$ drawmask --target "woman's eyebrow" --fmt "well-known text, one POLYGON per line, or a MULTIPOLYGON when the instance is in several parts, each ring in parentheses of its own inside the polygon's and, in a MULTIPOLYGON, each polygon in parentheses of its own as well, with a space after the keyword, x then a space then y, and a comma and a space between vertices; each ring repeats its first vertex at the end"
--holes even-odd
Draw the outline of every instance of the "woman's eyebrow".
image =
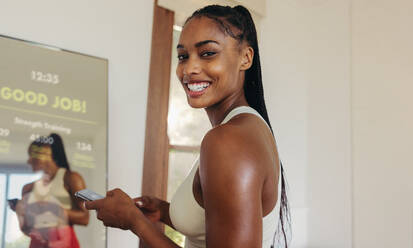
POLYGON ((213 43, 220 44, 216 41, 212 40, 203 40, 205 41, 201 41, 195 44, 195 47, 199 48, 199 47, 204 45, 208 43, 213 43))
MULTIPOLYGON (((218 44, 220 43, 214 40, 205 40, 203 41, 197 42, 195 45, 196 48, 198 48, 209 43, 214 43, 218 44)), ((181 44, 178 44, 177 47, 177 49, 182 48, 183 48, 185 47, 181 44)))

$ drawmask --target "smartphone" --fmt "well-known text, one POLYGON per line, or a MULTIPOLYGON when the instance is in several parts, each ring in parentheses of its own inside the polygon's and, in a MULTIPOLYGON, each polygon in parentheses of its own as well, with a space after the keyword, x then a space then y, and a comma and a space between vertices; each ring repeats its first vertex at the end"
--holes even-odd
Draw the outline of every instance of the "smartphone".
POLYGON ((104 196, 100 195, 99 194, 88 189, 84 189, 75 193, 74 195, 79 198, 86 201, 91 201, 98 200, 104 198, 104 196))
POLYGON ((7 200, 11 209, 14 211, 16 208, 17 202, 18 204, 18 199, 16 198, 12 199, 9 199, 7 200))

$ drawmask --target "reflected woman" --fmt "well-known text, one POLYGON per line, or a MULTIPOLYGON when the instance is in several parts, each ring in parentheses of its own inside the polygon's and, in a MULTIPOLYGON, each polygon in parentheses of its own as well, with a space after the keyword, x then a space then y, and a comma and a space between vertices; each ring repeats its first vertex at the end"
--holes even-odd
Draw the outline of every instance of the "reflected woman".
POLYGON ((28 163, 35 172, 40 171, 44 172, 42 178, 23 187, 22 194, 22 200, 16 205, 16 212, 18 216, 20 225, 22 231, 31 238, 30 248, 79 248, 80 246, 72 225, 87 225, 89 220, 89 213, 83 206, 81 201, 74 197, 74 193, 86 187, 83 179, 80 174, 71 171, 66 156, 62 139, 58 134, 52 134, 47 137, 41 137, 32 142, 28 150, 29 156, 28 163))

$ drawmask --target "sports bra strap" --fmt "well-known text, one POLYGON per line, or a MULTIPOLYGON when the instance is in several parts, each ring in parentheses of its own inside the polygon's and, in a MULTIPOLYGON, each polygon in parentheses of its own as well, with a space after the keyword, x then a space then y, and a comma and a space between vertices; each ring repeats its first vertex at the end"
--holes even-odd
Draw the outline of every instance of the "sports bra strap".
POLYGON ((237 115, 247 113, 253 114, 259 117, 264 121, 268 128, 269 128, 268 124, 267 123, 264 119, 256 110, 249 106, 240 106, 231 110, 224 119, 221 123, 221 124, 225 124, 226 123, 230 120, 237 115))

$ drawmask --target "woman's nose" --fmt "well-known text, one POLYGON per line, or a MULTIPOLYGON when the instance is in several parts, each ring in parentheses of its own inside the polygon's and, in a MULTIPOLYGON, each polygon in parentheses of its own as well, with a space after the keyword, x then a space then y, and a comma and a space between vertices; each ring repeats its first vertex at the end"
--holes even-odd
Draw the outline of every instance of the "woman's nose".
POLYGON ((199 60, 193 56, 191 57, 193 58, 189 57, 184 65, 183 71, 184 75, 188 75, 199 74, 201 71, 201 65, 199 60))

